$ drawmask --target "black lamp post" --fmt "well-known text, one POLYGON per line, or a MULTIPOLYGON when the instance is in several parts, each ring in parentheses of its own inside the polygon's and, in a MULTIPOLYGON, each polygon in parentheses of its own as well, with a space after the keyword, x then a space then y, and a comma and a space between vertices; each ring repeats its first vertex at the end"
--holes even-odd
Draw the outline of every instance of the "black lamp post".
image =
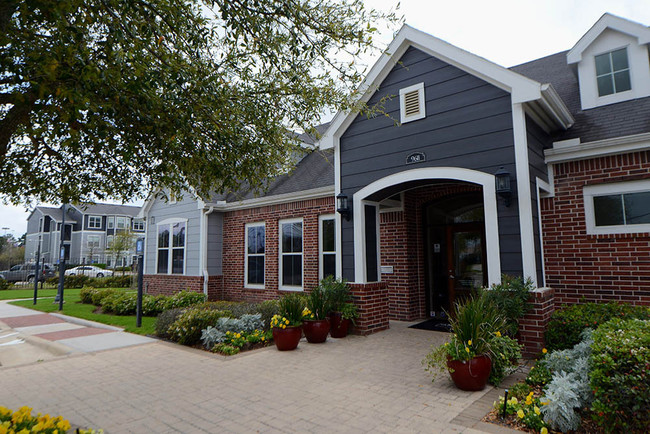
POLYGON ((343 216, 348 222, 351 216, 351 212, 349 204, 349 199, 347 195, 341 193, 336 197, 337 201, 337 212, 343 216))
POLYGON ((510 173, 503 168, 505 167, 500 167, 498 171, 495 173, 496 193, 504 199, 505 205, 507 207, 509 207, 511 202, 511 196, 512 194, 510 173))

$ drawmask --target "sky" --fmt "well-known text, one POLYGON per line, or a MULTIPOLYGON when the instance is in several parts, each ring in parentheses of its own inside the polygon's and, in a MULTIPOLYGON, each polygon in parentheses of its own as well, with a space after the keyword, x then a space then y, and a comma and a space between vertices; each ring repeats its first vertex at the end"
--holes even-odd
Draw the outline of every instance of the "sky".
MULTIPOLYGON (((404 16, 407 24, 500 65, 508 67, 570 49, 606 11, 611 13, 650 26, 650 7, 647 0, 443 0, 402 0, 398 13, 404 16)), ((26 232, 26 219, 29 214, 25 207, 0 204, 0 235, 11 234, 17 237, 26 232)), ((366 6, 385 11, 394 8, 397 2, 393 0, 365 0, 366 6)), ((385 46, 392 40, 393 33, 386 29, 381 29, 376 41, 385 46)), ((370 66, 377 57, 360 59, 363 63, 370 66)), ((142 201, 134 203, 139 205, 142 201)))

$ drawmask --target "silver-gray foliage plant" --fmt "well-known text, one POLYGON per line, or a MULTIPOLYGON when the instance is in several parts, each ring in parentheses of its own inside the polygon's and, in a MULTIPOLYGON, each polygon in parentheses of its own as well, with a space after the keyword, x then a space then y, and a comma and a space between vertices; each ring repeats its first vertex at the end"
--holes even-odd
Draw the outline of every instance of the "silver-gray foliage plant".
POLYGON ((253 331, 263 329, 264 324, 261 318, 261 314, 245 314, 238 318, 229 318, 223 317, 218 319, 216 326, 210 326, 202 331, 202 336, 201 338, 205 347, 210 349, 216 344, 225 342, 227 337, 227 332, 236 333, 252 333, 253 331))
POLYGON ((546 386, 545 400, 549 403, 541 408, 544 420, 551 428, 565 432, 576 429, 580 426, 581 418, 578 411, 590 403, 592 395, 589 383, 589 357, 591 353, 592 329, 586 329, 582 335, 582 341, 572 349, 552 352, 546 359, 546 365, 552 373, 552 381, 546 386))

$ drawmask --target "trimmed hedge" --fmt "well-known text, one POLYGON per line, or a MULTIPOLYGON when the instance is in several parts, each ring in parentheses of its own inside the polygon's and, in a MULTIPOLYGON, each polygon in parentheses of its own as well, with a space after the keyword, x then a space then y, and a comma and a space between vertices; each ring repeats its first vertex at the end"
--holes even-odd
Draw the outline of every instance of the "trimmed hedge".
POLYGON ((592 407, 594 420, 608 432, 650 432, 650 321, 634 319, 623 320, 617 318, 599 327, 593 334, 590 380, 594 396, 592 407))
MULTIPOLYGON (((113 276, 109 277, 93 278, 83 275, 66 275, 64 278, 64 289, 83 288, 84 286, 88 286, 96 288, 127 288, 131 287, 132 280, 132 276, 113 276)), ((46 283, 53 286, 58 286, 59 281, 59 277, 47 278, 46 283)))
MULTIPOLYGON (((89 287, 84 287, 80 293, 82 303, 91 303, 97 306, 101 306, 103 311, 113 313, 119 315, 135 315, 137 304, 137 292, 120 290, 111 288, 101 289, 97 289, 89 287)), ((188 307, 205 301, 205 294, 186 291, 182 291, 171 296, 158 295, 160 296, 143 295, 143 316, 156 316, 165 311, 171 309, 188 307)))
POLYGON ((545 334, 546 346, 548 351, 570 349, 581 341, 581 332, 587 328, 596 328, 614 318, 620 318, 627 319, 634 318, 646 320, 650 318, 650 308, 642 306, 635 306, 610 302, 611 303, 589 303, 573 305, 553 313, 545 334))

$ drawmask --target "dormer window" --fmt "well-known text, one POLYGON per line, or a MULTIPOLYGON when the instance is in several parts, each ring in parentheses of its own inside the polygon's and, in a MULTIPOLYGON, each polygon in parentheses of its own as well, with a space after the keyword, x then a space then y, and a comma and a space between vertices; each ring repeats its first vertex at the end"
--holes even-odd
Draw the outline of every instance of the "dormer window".
POLYGON ((600 97, 631 90, 630 72, 626 47, 610 52, 595 56, 595 60, 597 79, 598 92, 600 97))

